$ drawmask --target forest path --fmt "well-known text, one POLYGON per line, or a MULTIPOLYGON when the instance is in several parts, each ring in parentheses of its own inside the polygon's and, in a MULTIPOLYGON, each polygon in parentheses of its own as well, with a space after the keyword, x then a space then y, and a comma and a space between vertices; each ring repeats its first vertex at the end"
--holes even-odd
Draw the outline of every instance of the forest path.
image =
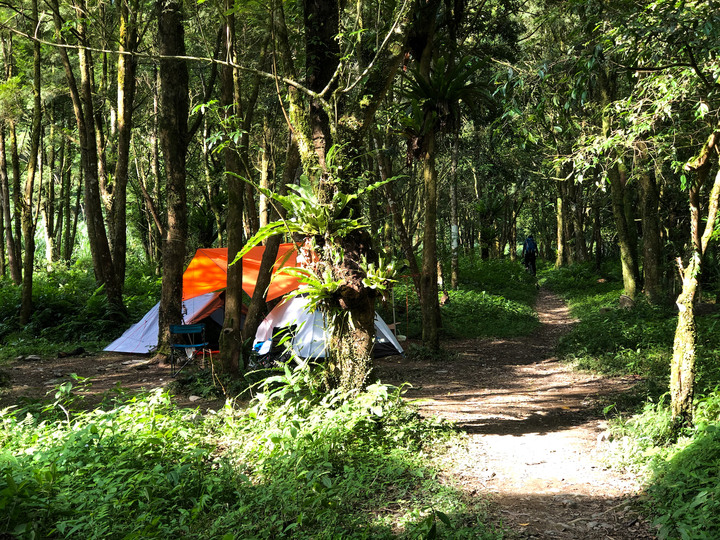
POLYGON ((554 350, 558 340, 574 323, 564 302, 550 291, 541 288, 535 305, 541 324, 530 336, 515 339, 467 340, 443 344, 457 356, 444 363, 388 360, 377 367, 382 382, 408 381, 414 386, 405 395, 419 404, 421 413, 426 416, 436 415, 453 421, 468 433, 467 449, 454 455, 448 473, 471 496, 490 497, 495 521, 510 529, 513 538, 582 539, 638 539, 656 538, 655 532, 634 509, 632 503, 639 489, 636 478, 609 469, 602 463, 604 422, 599 404, 612 400, 612 395, 629 389, 633 383, 632 379, 602 377, 573 371, 554 357, 554 350))

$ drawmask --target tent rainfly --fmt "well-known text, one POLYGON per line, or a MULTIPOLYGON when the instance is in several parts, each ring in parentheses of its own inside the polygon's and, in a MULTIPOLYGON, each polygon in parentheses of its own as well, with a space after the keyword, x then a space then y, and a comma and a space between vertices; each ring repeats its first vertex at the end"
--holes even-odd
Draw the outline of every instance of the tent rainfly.
MULTIPOLYGON (((302 296, 295 296, 285 300, 274 308, 261 323, 255 335, 254 347, 260 356, 271 352, 273 344, 273 337, 283 335, 283 329, 290 329, 291 334, 290 347, 297 356, 303 358, 326 358, 326 335, 323 315, 319 310, 309 311, 307 298, 302 296)), ((377 312, 375 318, 376 337, 372 355, 376 358, 400 354, 404 352, 400 344, 390 329, 377 312)))
MULTIPOLYGON (((198 249, 183 275, 183 323, 189 324, 206 320, 221 329, 224 317, 224 298, 222 294, 227 284, 227 271, 228 257, 226 248, 198 249)), ((106 347, 105 351, 142 354, 154 351, 157 347, 159 328, 159 302, 137 323, 132 326, 119 338, 106 347)), ((268 290, 267 300, 278 298, 298 288, 299 282, 292 276, 277 272, 280 268, 296 266, 296 250, 294 244, 289 243, 280 245, 275 263, 273 278, 268 290)), ((260 265, 265 247, 259 246, 251 249, 242 259, 243 267, 243 289, 250 297, 253 293, 257 282, 260 265)))

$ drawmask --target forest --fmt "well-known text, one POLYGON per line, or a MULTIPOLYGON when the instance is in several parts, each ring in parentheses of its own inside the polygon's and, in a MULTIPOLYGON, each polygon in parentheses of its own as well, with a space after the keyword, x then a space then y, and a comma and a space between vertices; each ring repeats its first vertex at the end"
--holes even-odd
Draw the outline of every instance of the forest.
MULTIPOLYGON (((540 324, 534 310, 538 289, 562 296, 577 323, 557 343, 556 353, 571 369, 639 381, 630 391, 595 405, 610 426, 614 468, 634 471, 643 485, 644 515, 660 538, 713 538, 720 534, 720 397, 719 340, 720 256, 717 240, 720 187, 720 2, 712 1, 499 0, 0 0, 0 399, 10 384, 12 366, 30 356, 57 358, 60 352, 97 355, 159 301, 157 346, 151 360, 165 364, 173 343, 170 328, 184 321, 183 273, 198 249, 225 248, 228 262, 223 317, 210 380, 193 373, 193 393, 221 386, 229 404, 201 420, 161 391, 132 396, 120 390, 96 408, 83 407, 81 391, 89 382, 77 375, 40 400, 11 403, 0 412, 0 537, 167 538, 504 538, 484 508, 432 481, 447 449, 463 438, 454 426, 417 414, 399 386, 382 385, 373 378, 376 310, 402 335, 409 361, 451 363, 462 340, 532 336, 540 324), (298 265, 286 270, 327 322, 328 360, 312 368, 302 362, 257 372, 251 342, 275 300, 267 296, 278 252, 286 243, 296 245, 298 265), (243 290, 243 257, 256 246, 264 247, 254 290, 243 290), (398 509, 361 487, 372 481, 423 496, 397 495, 398 509), (523 269, 523 242, 532 234, 537 244, 537 276, 523 269)), ((172 391, 190 393, 178 377, 172 391)))

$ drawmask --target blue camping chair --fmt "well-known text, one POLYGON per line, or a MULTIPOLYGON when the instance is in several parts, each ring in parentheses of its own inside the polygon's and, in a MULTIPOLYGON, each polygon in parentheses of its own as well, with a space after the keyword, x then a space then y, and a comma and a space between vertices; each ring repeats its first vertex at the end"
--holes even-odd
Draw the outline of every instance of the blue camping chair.
POLYGON ((181 325, 170 325, 170 355, 171 375, 175 376, 196 357, 197 353, 201 353, 204 365, 208 343, 205 338, 205 324, 201 323, 181 325), (182 365, 176 369, 178 364, 182 365))

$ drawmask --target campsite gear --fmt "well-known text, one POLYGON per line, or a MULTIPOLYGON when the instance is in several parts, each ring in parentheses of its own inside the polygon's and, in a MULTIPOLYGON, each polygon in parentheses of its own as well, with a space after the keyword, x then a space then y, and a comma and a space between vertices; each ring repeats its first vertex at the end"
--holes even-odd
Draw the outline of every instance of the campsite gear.
POLYGON ((206 352, 210 352, 207 348, 209 344, 205 339, 205 324, 201 323, 186 325, 170 325, 170 363, 172 376, 176 376, 186 366, 193 360, 199 351, 202 356, 202 365, 204 366, 206 352), (182 365, 176 370, 176 365, 182 361, 182 365))
MULTIPOLYGON (((183 275, 183 322, 187 324, 202 322, 206 324, 206 334, 212 346, 216 348, 214 336, 218 336, 223 324, 224 314, 224 291, 227 281, 227 248, 222 248, 198 249, 183 275)), ((104 351, 145 354, 154 351, 157 347, 159 328, 159 302, 137 323, 129 328, 122 336, 107 346, 104 351)), ((294 277, 277 271, 281 268, 296 266, 296 249, 293 243, 280 244, 274 270, 273 279, 268 289, 267 300, 278 298, 298 288, 300 282, 294 277)), ((251 297, 254 291, 264 250, 262 245, 250 250, 243 258, 243 290, 251 297)))
MULTIPOLYGON (((318 310, 310 311, 308 298, 301 296, 296 296, 285 300, 271 311, 259 326, 255 336, 254 349, 260 356, 280 354, 284 352, 285 348, 281 342, 287 333, 290 337, 285 340, 289 347, 296 356, 305 359, 326 358, 326 340, 327 336, 323 314, 318 310)), ((375 318, 376 336, 372 355, 376 358, 404 353, 402 347, 380 315, 376 313, 375 318)))

